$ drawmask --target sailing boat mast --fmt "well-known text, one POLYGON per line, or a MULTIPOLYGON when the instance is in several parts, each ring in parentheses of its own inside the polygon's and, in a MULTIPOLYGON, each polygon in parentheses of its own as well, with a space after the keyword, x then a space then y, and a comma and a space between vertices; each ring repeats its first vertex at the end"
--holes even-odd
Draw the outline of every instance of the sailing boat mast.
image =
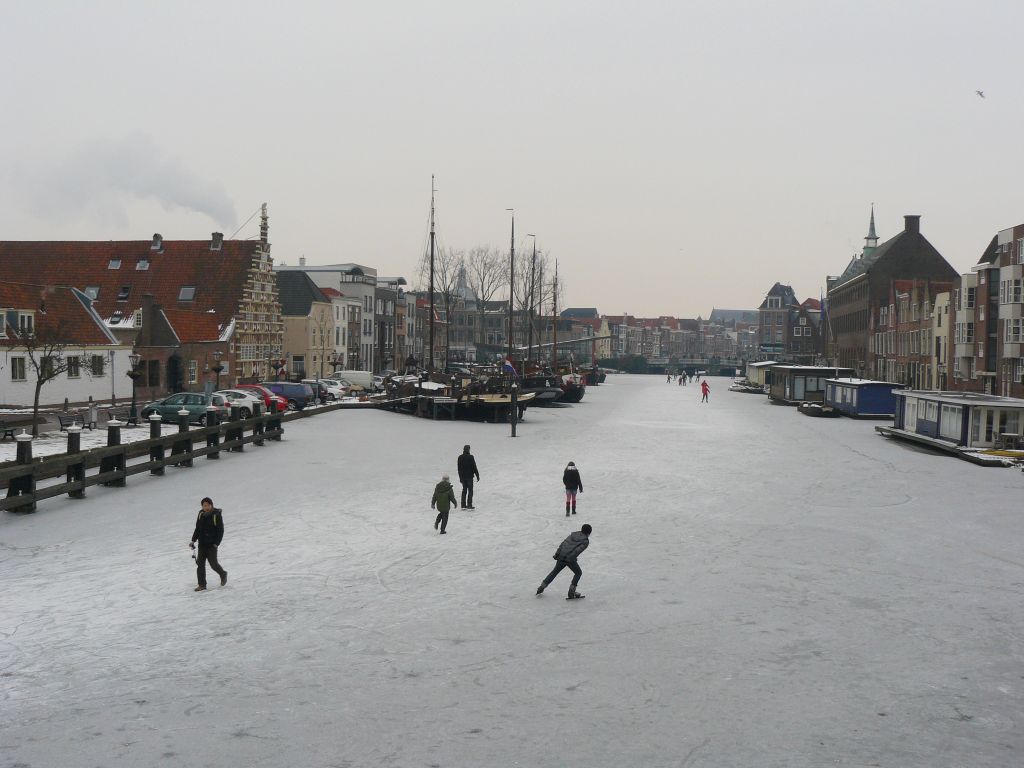
POLYGON ((528 322, 529 326, 528 333, 527 363, 532 359, 532 348, 534 324, 535 288, 536 256, 536 237, 532 236, 534 238, 533 245, 533 251, 531 263, 529 295, 528 322))
POLYGON ((553 372, 557 374, 558 359, 557 346, 557 327, 558 313, 557 309, 558 287, 558 264, 556 259, 555 268, 555 273, 553 281, 553 310, 552 325, 553 329, 552 362, 552 366, 553 372))
POLYGON ((434 367, 434 318, 435 314, 434 299, 435 257, 435 211, 434 196, 435 192, 434 175, 430 178, 432 188, 431 195, 430 218, 429 251, 429 316, 428 320, 429 328, 429 337, 428 360, 427 368, 429 373, 433 373, 434 367))

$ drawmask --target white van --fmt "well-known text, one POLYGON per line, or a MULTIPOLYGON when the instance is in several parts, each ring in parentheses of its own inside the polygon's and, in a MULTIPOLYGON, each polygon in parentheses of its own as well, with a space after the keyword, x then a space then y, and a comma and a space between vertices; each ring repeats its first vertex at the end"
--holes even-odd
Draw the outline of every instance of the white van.
POLYGON ((372 372, 368 371, 352 370, 336 370, 331 374, 331 378, 347 380, 351 385, 361 386, 368 392, 372 390, 374 384, 372 372))

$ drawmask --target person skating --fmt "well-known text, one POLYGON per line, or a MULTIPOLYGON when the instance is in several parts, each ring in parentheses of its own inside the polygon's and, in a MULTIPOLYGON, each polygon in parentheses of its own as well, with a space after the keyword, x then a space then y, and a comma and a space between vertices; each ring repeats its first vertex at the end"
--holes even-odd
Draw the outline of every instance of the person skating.
POLYGON ((563 473, 563 484, 565 488, 566 496, 565 507, 566 517, 570 516, 570 509, 572 514, 576 514, 576 498, 577 492, 582 493, 583 489, 582 483, 579 472, 574 463, 570 461, 563 473))
POLYGON ((452 505, 457 505, 457 503, 449 476, 446 474, 436 486, 431 501, 431 509, 438 509, 438 514, 435 520, 434 527, 436 530, 440 526, 439 534, 445 534, 450 509, 452 505))
POLYGON ((220 566, 217 556, 219 546, 223 538, 224 532, 223 515, 221 509, 214 507, 212 501, 208 496, 201 500, 201 509, 198 515, 193 535, 188 547, 195 549, 198 541, 198 548, 196 552, 197 574, 198 585, 194 591, 204 591, 207 587, 205 566, 208 561, 212 570, 219 574, 222 587, 227 583, 227 571, 220 566))
POLYGON ((585 597, 575 590, 582 576, 582 570, 578 564, 577 560, 579 556, 589 545, 589 536, 593 528, 588 524, 584 524, 580 531, 571 533, 559 546, 553 557, 557 561, 555 566, 538 587, 536 591, 537 596, 542 594, 546 588, 563 569, 567 567, 573 572, 574 576, 568 591, 567 599, 577 599, 585 597))
POLYGON ((710 387, 706 379, 701 382, 702 399, 701 402, 709 402, 708 398, 710 390, 710 387))
POLYGON ((474 457, 470 452, 470 445, 465 445, 463 452, 458 458, 458 474, 462 488, 461 493, 461 504, 462 508, 474 509, 473 502, 473 491, 474 477, 478 481, 480 477, 474 457))

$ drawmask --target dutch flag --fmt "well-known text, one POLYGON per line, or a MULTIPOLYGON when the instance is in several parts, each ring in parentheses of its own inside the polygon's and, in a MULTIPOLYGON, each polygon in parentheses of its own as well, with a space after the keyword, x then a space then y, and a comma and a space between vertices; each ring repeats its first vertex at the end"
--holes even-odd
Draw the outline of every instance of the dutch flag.
POLYGON ((506 357, 503 363, 502 368, 503 372, 511 374, 513 377, 518 378, 517 372, 513 364, 510 359, 506 357))

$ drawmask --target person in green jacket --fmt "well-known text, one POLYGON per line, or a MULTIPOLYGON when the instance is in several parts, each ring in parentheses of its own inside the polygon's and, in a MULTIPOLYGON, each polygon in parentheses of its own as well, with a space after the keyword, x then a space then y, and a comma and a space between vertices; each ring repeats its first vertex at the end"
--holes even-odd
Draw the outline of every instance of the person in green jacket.
POLYGON ((453 488, 450 482, 449 476, 445 474, 442 479, 436 486, 431 501, 431 509, 438 509, 438 514, 435 520, 434 527, 436 530, 440 526, 439 534, 445 534, 448 520, 449 511, 452 506, 458 507, 458 503, 454 494, 453 488))

